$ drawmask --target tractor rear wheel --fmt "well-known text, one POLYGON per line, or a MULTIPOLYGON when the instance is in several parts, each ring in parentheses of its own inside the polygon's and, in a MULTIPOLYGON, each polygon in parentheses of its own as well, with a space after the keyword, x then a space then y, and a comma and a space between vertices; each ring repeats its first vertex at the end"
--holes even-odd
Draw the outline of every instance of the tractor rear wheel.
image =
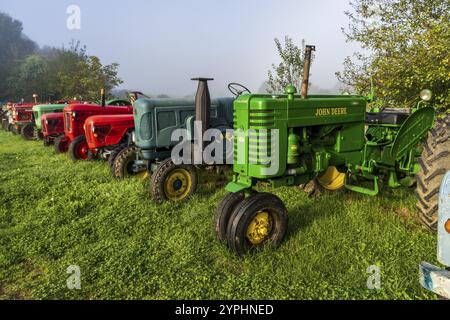
POLYGON ((83 160, 87 160, 89 155, 89 150, 88 145, 86 139, 84 135, 81 135, 77 137, 70 143, 68 151, 71 159, 74 161, 83 160))
POLYGON ((166 201, 183 201, 188 199, 196 191, 198 178, 196 168, 192 165, 175 165, 170 158, 161 162, 153 174, 151 181, 151 196, 156 203, 160 204, 166 201))
POLYGON ((35 129, 34 124, 30 123, 26 123, 28 124, 24 125, 21 131, 21 136, 26 140, 33 140, 35 135, 34 136, 35 129))
POLYGON ((137 176, 144 179, 148 176, 148 172, 146 167, 142 168, 136 168, 136 162, 139 158, 140 150, 135 146, 131 146, 122 150, 117 156, 113 164, 113 170, 112 168, 114 178, 119 179, 124 179, 131 176, 137 176))
POLYGON ((228 193, 219 204, 217 208, 215 213, 214 220, 215 230, 217 237, 220 241, 225 243, 227 240, 227 231, 228 223, 233 212, 233 211, 240 202, 244 200, 244 194, 241 192, 237 193, 228 193))
POLYGON ((54 140, 54 149, 57 154, 64 153, 68 151, 68 146, 67 139, 63 136, 61 137, 59 137, 54 140))
POLYGON ((233 212, 228 224, 227 231, 227 239, 228 247, 239 256, 242 256, 250 250, 254 248, 260 248, 268 245, 276 247, 281 243, 286 233, 288 220, 286 208, 281 200, 273 194, 265 193, 258 193, 246 198, 237 205, 233 212))
POLYGON ((417 179, 416 196, 418 200, 416 205, 419 210, 420 216, 422 221, 425 226, 434 231, 437 229, 438 215, 438 199, 441 182, 446 172, 450 170, 450 117, 448 114, 445 118, 436 120, 436 124, 430 131, 427 139, 423 146, 423 152, 419 159, 420 169, 417 175, 417 179))

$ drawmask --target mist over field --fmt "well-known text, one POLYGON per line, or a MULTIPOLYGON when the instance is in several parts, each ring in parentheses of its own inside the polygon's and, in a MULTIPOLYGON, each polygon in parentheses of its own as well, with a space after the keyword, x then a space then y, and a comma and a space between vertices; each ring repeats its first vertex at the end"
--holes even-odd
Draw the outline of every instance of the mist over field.
POLYGON ((87 47, 88 54, 94 54, 106 63, 116 62, 120 64, 119 75, 124 81, 120 88, 139 90, 153 95, 166 94, 173 96, 193 95, 197 86, 190 81, 190 77, 203 76, 214 77, 215 81, 211 85, 211 95, 229 95, 226 85, 230 82, 241 82, 255 92, 263 90, 268 70, 279 60, 273 40, 289 34, 299 46, 304 38, 307 44, 316 44, 317 51, 311 74, 312 92, 337 92, 339 88, 334 72, 342 70, 343 59, 358 49, 358 44, 347 43, 341 29, 349 23, 344 11, 350 8, 347 0, 322 0, 314 2, 291 0, 271 1, 267 0, 227 1, 208 1, 204 0, 184 1, 151 1, 135 0, 127 2, 118 0, 106 1, 59 1, 43 0, 37 5, 25 0, 2 0, 0 10, 23 22, 24 33, 41 47, 66 45, 73 40, 78 40, 87 47), (66 11, 71 4, 80 7, 81 19, 80 29, 70 30, 65 23, 70 16, 66 11))

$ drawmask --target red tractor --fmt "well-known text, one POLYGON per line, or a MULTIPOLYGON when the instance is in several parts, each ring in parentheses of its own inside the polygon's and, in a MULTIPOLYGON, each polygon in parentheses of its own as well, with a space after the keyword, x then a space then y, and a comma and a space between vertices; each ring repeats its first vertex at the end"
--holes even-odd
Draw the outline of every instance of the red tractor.
POLYGON ((42 116, 41 119, 42 137, 43 135, 44 146, 48 146, 54 143, 55 139, 60 138, 58 137, 64 136, 64 118, 63 113, 49 113, 42 116))
POLYGON ((114 100, 107 103, 103 101, 102 105, 86 104, 73 104, 64 108, 63 117, 64 115, 64 136, 55 139, 54 144, 56 152, 60 153, 68 151, 70 156, 74 160, 86 160, 90 155, 89 147, 88 147, 85 135, 84 125, 87 118, 96 115, 132 114, 133 109, 128 100, 114 100))
POLYGON ((85 135, 89 150, 93 158, 107 160, 111 163, 119 152, 132 143, 132 139, 134 131, 134 118, 132 114, 127 114, 125 115, 101 115, 89 117, 85 123, 85 135))
POLYGON ((8 130, 13 132, 15 134, 20 134, 23 127, 29 123, 33 122, 33 111, 32 113, 33 106, 38 103, 17 103, 12 106, 11 111, 9 122, 8 130))

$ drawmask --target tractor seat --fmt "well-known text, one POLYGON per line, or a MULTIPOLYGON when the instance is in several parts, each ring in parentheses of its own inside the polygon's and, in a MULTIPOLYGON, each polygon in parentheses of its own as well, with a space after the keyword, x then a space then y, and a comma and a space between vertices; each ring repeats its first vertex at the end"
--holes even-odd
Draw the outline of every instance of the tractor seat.
POLYGON ((401 125, 410 115, 410 109, 391 109, 387 108, 380 112, 366 112, 366 124, 382 124, 397 125, 401 125))

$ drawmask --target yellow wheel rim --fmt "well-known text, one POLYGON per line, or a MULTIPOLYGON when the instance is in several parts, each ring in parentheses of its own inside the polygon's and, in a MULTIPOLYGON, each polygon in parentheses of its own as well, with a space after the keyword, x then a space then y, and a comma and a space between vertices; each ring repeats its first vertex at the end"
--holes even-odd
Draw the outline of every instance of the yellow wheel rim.
POLYGON ((272 221, 270 216, 268 212, 264 211, 259 211, 251 221, 247 229, 246 236, 248 240, 251 244, 256 245, 260 244, 266 240, 270 234, 272 230, 272 221))
POLYGON ((184 169, 179 168, 170 172, 167 177, 164 186, 164 191, 166 195, 169 200, 177 201, 182 200, 188 195, 192 186, 192 182, 191 177, 188 171, 184 169))
POLYGON ((317 178, 317 180, 322 187, 326 189, 331 191, 335 191, 343 187, 345 182, 345 173, 342 173, 337 170, 335 166, 330 166, 323 175, 317 178))
POLYGON ((139 172, 136 176, 139 180, 146 180, 150 175, 148 171, 146 170, 144 171, 139 172))

